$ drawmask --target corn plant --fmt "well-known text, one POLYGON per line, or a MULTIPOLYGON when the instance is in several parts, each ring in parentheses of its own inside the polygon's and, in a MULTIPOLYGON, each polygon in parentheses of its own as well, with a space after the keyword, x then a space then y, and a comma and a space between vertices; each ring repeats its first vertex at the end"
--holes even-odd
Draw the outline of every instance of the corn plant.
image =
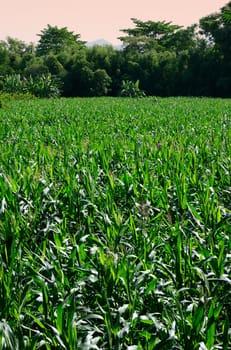
POLYGON ((230 258, 231 213, 230 198, 231 193, 230 172, 231 168, 230 131, 231 100, 188 98, 148 98, 140 99, 118 98, 13 100, 8 107, 0 109, 0 305, 0 349, 145 349, 179 349, 210 350, 230 348, 231 283, 230 258))

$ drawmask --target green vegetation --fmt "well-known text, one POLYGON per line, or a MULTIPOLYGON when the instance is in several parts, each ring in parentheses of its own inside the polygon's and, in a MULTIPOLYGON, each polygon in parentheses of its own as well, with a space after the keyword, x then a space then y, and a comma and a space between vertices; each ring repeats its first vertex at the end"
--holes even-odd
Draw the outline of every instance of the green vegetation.
POLYGON ((131 81, 122 81, 122 85, 121 96, 126 97, 138 98, 139 97, 145 97, 145 95, 144 91, 140 90, 139 85, 139 81, 138 79, 135 83, 131 81))
POLYGON ((222 99, 188 98, 144 98, 140 99, 118 98, 86 99, 41 99, 12 101, 0 110, 0 322, 0 350, 63 349, 107 349, 151 350, 188 349, 199 350, 230 349, 231 281, 230 261, 231 209, 230 203, 231 193, 230 171, 231 167, 231 101, 222 99))
POLYGON ((12 75, 6 75, 3 80, 3 85, 2 92, 11 95, 24 95, 22 94, 29 95, 36 97, 45 98, 58 97, 60 93, 59 89, 58 82, 53 79, 50 74, 38 76, 34 78, 31 76, 27 78, 23 77, 19 74, 12 75))
POLYGON ((231 0, 225 6, 215 13, 200 19, 199 23, 185 28, 167 21, 142 21, 132 17, 133 28, 122 29, 121 44, 121 50, 116 49, 111 46, 99 46, 87 47, 86 43, 80 40, 80 34, 76 34, 66 28, 61 28, 49 25, 40 31, 38 45, 26 44, 18 39, 8 38, 4 41, 0 41, 0 90, 5 88, 4 82, 7 77, 20 75, 28 81, 33 78, 33 84, 43 77, 51 77, 52 83, 57 81, 61 83, 58 87, 63 97, 86 96, 119 96, 133 87, 127 83, 135 85, 139 80, 139 89, 149 96, 194 96, 231 97, 231 43, 231 23, 230 19, 231 7, 231 0))

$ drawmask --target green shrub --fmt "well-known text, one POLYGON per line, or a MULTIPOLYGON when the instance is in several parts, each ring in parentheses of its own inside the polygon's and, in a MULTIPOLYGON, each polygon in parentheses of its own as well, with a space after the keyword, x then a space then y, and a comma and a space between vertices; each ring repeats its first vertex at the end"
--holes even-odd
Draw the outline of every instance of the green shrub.
POLYGON ((26 84, 28 92, 32 93, 34 96, 42 98, 59 97, 60 93, 57 80, 53 79, 51 75, 49 74, 47 75, 43 75, 33 78, 30 76, 27 80, 27 84, 26 84))
POLYGON ((17 94, 28 94, 28 93, 37 97, 43 98, 58 97, 60 94, 59 85, 58 81, 51 76, 51 74, 44 75, 34 77, 30 76, 27 78, 23 77, 19 74, 14 74, 12 75, 6 75, 3 79, 3 92, 17 94))
POLYGON ((10 75, 6 75, 3 79, 3 86, 2 90, 5 92, 10 93, 22 93, 26 92, 26 83, 25 79, 22 78, 20 74, 12 74, 10 75))
POLYGON ((123 97, 130 97, 134 98, 141 97, 145 97, 145 92, 139 88, 139 80, 138 80, 135 82, 128 80, 123 80, 122 83, 122 88, 120 94, 123 97))

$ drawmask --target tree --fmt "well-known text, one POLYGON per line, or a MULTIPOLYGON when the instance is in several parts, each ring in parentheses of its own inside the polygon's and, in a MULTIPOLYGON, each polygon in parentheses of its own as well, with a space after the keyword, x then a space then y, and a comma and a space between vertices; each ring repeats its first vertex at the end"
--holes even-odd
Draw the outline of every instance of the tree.
POLYGON ((8 36, 6 39, 5 44, 5 46, 9 52, 13 55, 17 55, 22 56, 26 54, 30 54, 34 52, 34 46, 31 42, 31 44, 27 44, 23 41, 16 39, 13 38, 8 36))
POLYGON ((49 71, 52 75, 61 77, 65 75, 66 72, 63 66, 58 59, 58 57, 52 54, 49 54, 45 59, 45 63, 49 70, 49 71))
POLYGON ((85 55, 79 56, 81 57, 73 56, 70 61, 66 61, 62 60, 63 65, 65 65, 67 72, 63 80, 64 84, 63 85, 63 92, 64 96, 89 96, 91 87, 92 87, 92 82, 94 77, 94 73, 90 66, 89 62, 86 59, 85 55))
POLYGON ((215 45, 217 49, 222 51, 225 55, 226 54, 230 55, 231 51, 231 25, 225 19, 224 14, 227 14, 231 9, 231 1, 224 7, 223 7, 219 13, 215 13, 200 19, 200 32, 207 40, 210 45, 215 45))
POLYGON ((23 71, 23 74, 28 77, 30 76, 34 77, 42 75, 46 75, 49 73, 49 69, 45 63, 44 59, 41 57, 33 56, 35 57, 31 57, 31 59, 27 61, 25 67, 23 71))
POLYGON ((116 49, 109 45, 105 46, 96 45, 86 49, 86 58, 91 68, 95 73, 98 69, 102 70, 107 73, 111 80, 110 85, 110 95, 118 95, 121 88, 121 69, 123 62, 123 55, 122 51, 116 49))
POLYGON ((73 52, 78 49, 82 48, 84 46, 84 42, 79 40, 80 36, 79 34, 75 34, 71 31, 68 31, 67 27, 59 28, 55 26, 48 25, 47 28, 43 29, 40 34, 37 35, 40 37, 36 50, 37 56, 45 56, 51 54, 51 53, 56 55, 64 51, 73 52))
POLYGON ((10 65, 10 58, 9 51, 7 49, 4 41, 0 41, 0 75, 5 75, 3 74, 11 73, 12 71, 12 67, 10 65))
MULTIPOLYGON (((7 61, 5 63, 9 64, 11 73, 15 72, 16 73, 21 73, 23 70, 25 66, 25 61, 30 57, 34 55, 34 45, 32 44, 27 44, 24 42, 20 40, 9 37, 7 37, 6 41, 2 41, 0 47, 0 54, 1 56, 1 52, 7 61)), ((5 71, 5 69, 2 70, 5 71)))
POLYGON ((231 24, 231 11, 229 10, 224 10, 223 14, 223 18, 224 22, 231 24))
POLYGON ((142 53, 149 51, 153 49, 160 51, 170 48, 168 43, 170 38, 182 27, 180 26, 171 24, 171 22, 161 21, 156 22, 152 21, 146 21, 144 22, 135 18, 132 18, 133 23, 135 24, 135 28, 125 29, 120 30, 128 36, 123 36, 118 38, 122 41, 126 51, 134 51, 142 53))
POLYGON ((92 96, 104 96, 108 94, 111 83, 111 79, 110 77, 104 69, 97 69, 94 73, 93 77, 92 86, 90 91, 92 96))
POLYGON ((214 87, 215 95, 230 96, 231 92, 231 36, 231 24, 226 19, 228 14, 231 10, 231 0, 227 5, 222 8, 219 12, 205 17, 200 20, 200 33, 204 36, 207 43, 207 50, 212 51, 212 56, 209 60, 212 66, 212 71, 211 66, 207 67, 207 71, 211 71, 214 76, 214 87))

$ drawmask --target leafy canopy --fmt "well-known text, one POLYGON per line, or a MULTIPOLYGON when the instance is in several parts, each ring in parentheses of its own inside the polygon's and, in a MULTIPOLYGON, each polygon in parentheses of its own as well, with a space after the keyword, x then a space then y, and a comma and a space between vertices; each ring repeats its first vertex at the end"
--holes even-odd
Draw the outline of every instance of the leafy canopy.
POLYGON ((84 42, 80 40, 80 34, 75 34, 67 29, 67 27, 59 28, 56 26, 52 26, 48 24, 47 28, 43 29, 40 34, 37 35, 40 37, 37 47, 37 54, 40 56, 45 56, 49 54, 49 53, 58 54, 64 50, 68 50, 72 49, 75 50, 80 47, 84 46, 84 42))
POLYGON ((194 43, 195 25, 185 29, 183 29, 182 26, 172 24, 171 22, 161 21, 153 22, 155 21, 142 21, 135 18, 132 18, 133 23, 135 24, 135 28, 122 29, 121 31, 128 35, 119 37, 119 39, 124 43, 125 50, 130 51, 135 51, 143 53, 152 50, 160 51, 171 50, 178 51, 180 47, 182 51, 182 42, 185 50, 185 45, 190 46, 194 43))

